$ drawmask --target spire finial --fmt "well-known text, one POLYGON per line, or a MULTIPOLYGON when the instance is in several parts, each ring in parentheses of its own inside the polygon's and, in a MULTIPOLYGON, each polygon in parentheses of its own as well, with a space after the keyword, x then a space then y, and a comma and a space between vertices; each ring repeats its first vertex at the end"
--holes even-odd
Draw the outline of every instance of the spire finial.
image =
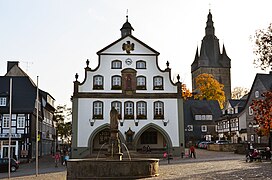
POLYGON ((178 73, 177 78, 178 82, 180 82, 180 75, 178 73))
POLYGON ((211 3, 209 3, 209 13, 211 13, 211 3))
POLYGON ((126 16, 126 20, 128 23, 128 10, 127 8, 126 16))
POLYGON ((86 62, 87 67, 89 67, 89 59, 87 59, 86 62))

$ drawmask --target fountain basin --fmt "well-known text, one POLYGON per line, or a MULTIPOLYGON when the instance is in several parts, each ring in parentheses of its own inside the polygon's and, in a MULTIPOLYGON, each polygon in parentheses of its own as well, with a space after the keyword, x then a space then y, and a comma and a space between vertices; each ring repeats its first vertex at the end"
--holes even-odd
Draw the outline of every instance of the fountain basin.
POLYGON ((120 160, 101 159, 95 160, 97 159, 72 159, 68 160, 67 165, 67 180, 82 179, 132 179, 158 176, 159 159, 155 159, 137 158, 139 159, 126 160, 118 161, 120 160))

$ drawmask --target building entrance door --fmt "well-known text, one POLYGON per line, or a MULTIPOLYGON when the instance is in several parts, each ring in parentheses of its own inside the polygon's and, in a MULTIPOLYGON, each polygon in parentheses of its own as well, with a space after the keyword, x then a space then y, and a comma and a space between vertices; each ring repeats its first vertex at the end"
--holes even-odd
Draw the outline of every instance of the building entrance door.
MULTIPOLYGON (((12 158, 16 157, 15 152, 15 150, 16 146, 12 146, 11 144, 10 150, 11 158, 12 158)), ((2 157, 8 157, 8 146, 3 146, 3 150, 2 157)))

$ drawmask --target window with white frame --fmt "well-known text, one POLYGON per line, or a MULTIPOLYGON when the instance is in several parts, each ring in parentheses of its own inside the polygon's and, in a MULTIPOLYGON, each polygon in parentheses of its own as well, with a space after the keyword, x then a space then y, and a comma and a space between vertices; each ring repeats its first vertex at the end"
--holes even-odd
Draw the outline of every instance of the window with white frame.
POLYGON ((236 106, 235 109, 235 113, 238 113, 238 106, 236 106))
POLYGON ((212 115, 206 115, 206 120, 212 120, 212 118, 213 120, 212 115))
POLYGON ((142 76, 138 76, 137 79, 137 89, 140 90, 146 89, 146 77, 142 76))
POLYGON ((144 61, 140 60, 136 62, 136 69, 146 69, 146 62, 144 61))
POLYGON ((201 115, 195 115, 195 120, 201 120, 201 115))
POLYGON ((117 101, 113 101, 111 104, 111 106, 115 108, 117 110, 118 114, 118 118, 121 119, 122 118, 121 113, 122 115, 122 111, 121 102, 117 101))
POLYGON ((233 114, 234 112, 233 108, 230 108, 226 111, 228 111, 228 114, 233 114))
POLYGON ((207 132, 207 126, 206 125, 202 125, 201 128, 202 133, 203 132, 207 132))
POLYGON ((154 101, 154 119, 163 119, 164 117, 164 103, 160 101, 156 101, 155 103, 154 101))
POLYGON ((20 113, 17 117, 17 128, 24 128, 25 126, 25 115, 21 114, 20 113))
POLYGON ((162 90, 163 88, 163 77, 159 76, 157 76, 153 78, 153 86, 154 90, 162 90))
POLYGON ((212 115, 195 115, 195 120, 212 120, 212 115))
POLYGON ((249 108, 249 115, 253 115, 254 112, 253 111, 252 107, 250 105, 249 108))
POLYGON ((7 98, 5 97, 0 97, 0 106, 6 106, 6 104, 7 98))
POLYGON ((96 119, 103 119, 103 102, 99 101, 95 101, 94 103, 93 101, 93 118, 96 119))
POLYGON ((256 91, 255 92, 255 98, 259 98, 260 94, 258 90, 256 91))
POLYGON ((121 76, 119 76, 115 75, 117 76, 112 76, 112 89, 121 89, 121 76))
POLYGON ((253 134, 249 137, 251 137, 251 141, 254 142, 255 138, 253 134))
POLYGON ((9 128, 9 119, 10 119, 9 115, 3 115, 2 123, 2 127, 5 128, 9 128))
POLYGON ((136 103, 137 111, 137 119, 146 119, 147 109, 147 107, 146 102, 141 101, 136 103))
POLYGON ((121 69, 122 67, 122 61, 118 60, 114 60, 113 62, 112 60, 112 69, 121 69))
POLYGON ((103 76, 99 75, 95 75, 97 76, 94 76, 93 81, 93 89, 103 89, 103 76))
POLYGON ((124 115, 125 117, 123 118, 128 119, 134 119, 134 103, 130 101, 128 101, 124 103, 124 109, 125 107, 124 111, 124 115))

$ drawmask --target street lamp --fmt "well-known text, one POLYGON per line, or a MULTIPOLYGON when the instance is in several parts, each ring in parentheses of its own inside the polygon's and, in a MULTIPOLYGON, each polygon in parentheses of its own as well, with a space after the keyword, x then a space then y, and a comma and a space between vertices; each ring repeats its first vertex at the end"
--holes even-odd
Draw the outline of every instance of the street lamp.
POLYGON ((95 119, 90 118, 89 121, 91 126, 94 126, 95 120, 95 119))

